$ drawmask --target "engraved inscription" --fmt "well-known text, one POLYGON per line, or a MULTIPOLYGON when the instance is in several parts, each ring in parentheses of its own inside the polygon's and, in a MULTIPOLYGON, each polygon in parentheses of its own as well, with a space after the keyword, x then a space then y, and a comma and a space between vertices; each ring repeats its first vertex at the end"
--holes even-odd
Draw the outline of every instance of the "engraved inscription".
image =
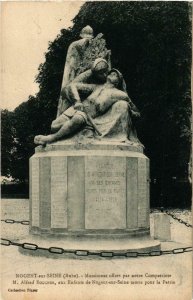
POLYGON ((150 224, 150 220, 149 216, 150 210, 150 182, 149 184, 150 180, 149 182, 150 178, 150 164, 149 159, 146 159, 146 164, 147 180, 146 182, 147 186, 147 192, 146 190, 147 194, 146 198, 147 204, 147 225, 149 228, 150 224))
POLYGON ((44 157, 40 158, 40 165, 39 163, 40 169, 40 216, 40 227, 43 229, 50 229, 51 223, 51 195, 50 188, 51 190, 50 181, 50 172, 51 166, 50 161, 50 157, 44 157))
POLYGON ((61 157, 52 157, 51 160, 51 228, 67 228, 67 158, 61 157))
POLYGON ((125 158, 119 157, 87 157, 85 161, 85 229, 122 229, 126 227, 126 163, 125 158))
POLYGON ((32 213, 32 226, 40 227, 39 226, 39 159, 37 158, 33 158, 31 164, 31 181, 32 181, 31 185, 31 189, 32 213))
POLYGON ((127 228, 137 228, 138 226, 138 162, 137 158, 133 158, 129 157, 127 159, 127 228))
POLYGON ((148 208, 147 203, 147 176, 146 165, 146 161, 147 160, 140 158, 138 160, 138 227, 146 227, 147 225, 148 208))

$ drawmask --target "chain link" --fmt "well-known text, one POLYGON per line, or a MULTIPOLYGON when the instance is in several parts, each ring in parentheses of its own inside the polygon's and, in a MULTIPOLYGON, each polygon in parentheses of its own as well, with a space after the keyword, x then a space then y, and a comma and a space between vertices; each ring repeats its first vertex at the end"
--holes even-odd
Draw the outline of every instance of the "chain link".
POLYGON ((14 223, 25 225, 29 225, 30 222, 28 220, 16 221, 18 220, 8 219, 3 220, 5 219, 1 219, 1 222, 4 222, 8 224, 16 224, 14 223))
POLYGON ((170 254, 180 254, 193 251, 193 247, 188 247, 176 248, 168 250, 153 250, 149 252, 125 251, 120 252, 106 251, 100 251, 94 252, 96 251, 82 250, 71 250, 65 249, 58 247, 54 247, 44 248, 32 243, 19 243, 12 241, 8 239, 1 238, 1 245, 8 246, 18 246, 24 249, 30 250, 32 251, 41 250, 45 250, 53 254, 73 254, 77 256, 82 256, 80 257, 94 255, 106 258, 119 257, 133 258, 142 257, 149 257, 165 255, 170 254))

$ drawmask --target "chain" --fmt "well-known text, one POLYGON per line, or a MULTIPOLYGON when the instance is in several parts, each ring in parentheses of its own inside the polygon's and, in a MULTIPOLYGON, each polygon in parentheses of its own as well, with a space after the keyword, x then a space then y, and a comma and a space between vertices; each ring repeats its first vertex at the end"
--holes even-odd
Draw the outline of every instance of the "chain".
MULTIPOLYGON (((175 220, 176 220, 180 223, 186 225, 184 226, 190 227, 192 228, 193 226, 187 222, 175 216, 175 214, 168 212, 170 211, 165 210, 162 208, 157 208, 156 211, 157 210, 164 213, 164 212, 170 216, 175 220)), ((1 222, 4 222, 10 224, 16 224, 14 223, 25 225, 29 225, 29 221, 27 220, 19 221, 11 219, 4 219, 6 220, 1 220, 1 222)), ((150 213, 152 213, 155 211, 153 210, 151 210, 150 213)))
POLYGON ((50 248, 39 247, 38 245, 30 243, 19 243, 6 239, 1 238, 1 245, 8 246, 17 246, 22 248, 25 249, 33 251, 40 250, 45 250, 51 253, 56 254, 73 254, 77 256, 91 256, 93 255, 107 258, 116 257, 136 258, 137 257, 149 257, 165 255, 170 254, 179 254, 189 252, 191 252, 193 249, 192 247, 187 247, 177 248, 169 250, 154 250, 146 253, 146 252, 140 253, 142 252, 132 251, 122 251, 122 252, 104 251, 98 252, 86 250, 70 250, 57 247, 48 247, 50 248))
MULTIPOLYGON (((161 212, 165 213, 170 216, 175 220, 182 224, 183 224, 187 227, 191 227, 191 228, 193 227, 192 224, 190 224, 187 222, 177 217, 176 216, 176 215, 166 210, 163 209, 165 208, 157 208, 156 210, 160 211, 161 212)), ((151 210, 150 213, 153 213, 154 211, 155 210, 151 210)))
POLYGON ((1 222, 4 222, 10 224, 16 224, 14 223, 25 225, 29 225, 29 221, 27 220, 19 221, 11 219, 7 219, 3 220, 2 218, 1 222))
MULTIPOLYGON (((130 251, 130 252, 125 251, 121 252, 116 252, 110 251, 112 252, 106 251, 98 252, 86 250, 69 250, 57 247, 44 248, 32 243, 19 243, 11 241, 7 239, 2 239, 1 237, 1 245, 8 246, 18 246, 23 248, 24 249, 35 251, 39 249, 40 250, 45 250, 51 253, 56 254, 73 254, 77 256, 89 256, 93 255, 102 257, 106 258, 113 257, 122 257, 131 258, 153 256, 158 256, 170 254, 179 254, 192 251, 192 247, 188 247, 176 248, 169 250, 156 250, 148 252, 140 253, 142 252, 134 252, 130 251)), ((175 216, 174 214, 162 208, 157 210, 163 212, 164 212, 175 220, 176 220, 180 223, 183 224, 188 227, 192 227, 192 225, 175 216)), ((10 224, 16 224, 14 223, 25 225, 29 225, 29 221, 25 220, 21 221, 17 221, 12 219, 6 219, 0 221, 10 224)), ((151 209, 151 213, 153 212, 151 209)))
POLYGON ((180 223, 185 225, 187 227, 191 227, 192 229, 193 226, 185 221, 184 221, 181 219, 177 217, 172 213, 168 212, 170 211, 165 211, 165 213, 172 217, 172 218, 180 223))

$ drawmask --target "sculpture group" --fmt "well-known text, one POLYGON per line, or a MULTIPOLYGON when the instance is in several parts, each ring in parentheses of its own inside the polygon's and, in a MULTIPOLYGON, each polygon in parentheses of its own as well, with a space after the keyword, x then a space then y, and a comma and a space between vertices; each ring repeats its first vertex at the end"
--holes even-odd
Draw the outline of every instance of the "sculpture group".
POLYGON ((40 145, 45 145, 63 139, 70 138, 78 134, 88 138, 96 139, 100 137, 100 139, 106 139, 117 142, 139 142, 136 133, 133 120, 141 115, 127 94, 125 81, 120 71, 111 67, 111 63, 110 58, 111 52, 107 50, 105 41, 102 34, 99 34, 93 39, 93 31, 90 26, 86 26, 82 30, 80 35, 81 39, 72 43, 69 47, 67 54, 57 114, 56 118, 51 125, 51 134, 46 136, 44 135, 39 135, 35 137, 34 142, 40 145))
POLYGON ((90 242, 91 250, 128 251, 128 250, 145 252, 151 249, 160 249, 160 242, 150 239, 149 206, 149 160, 143 153, 143 147, 137 137, 135 127, 135 120, 140 114, 128 95, 124 78, 120 71, 111 67, 110 57, 111 53, 107 48, 103 35, 99 33, 94 39, 92 27, 87 26, 81 30, 81 39, 72 43, 69 47, 66 59, 58 108, 56 119, 51 123, 51 134, 35 136, 35 143, 42 146, 36 147, 35 153, 30 160, 30 187, 31 193, 30 232, 34 234, 46 234, 63 238, 64 242, 68 241, 70 249, 77 249, 77 242, 82 250, 87 249, 90 242))

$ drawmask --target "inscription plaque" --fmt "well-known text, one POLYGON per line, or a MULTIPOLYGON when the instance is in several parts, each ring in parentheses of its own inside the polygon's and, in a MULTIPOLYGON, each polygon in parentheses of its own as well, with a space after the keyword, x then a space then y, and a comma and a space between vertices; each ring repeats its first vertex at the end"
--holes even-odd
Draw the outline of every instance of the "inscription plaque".
POLYGON ((51 160, 51 228, 67 228, 67 157, 52 157, 51 160))
POLYGON ((50 157, 42 157, 44 158, 40 158, 40 162, 39 166, 40 170, 39 174, 40 174, 40 221, 40 225, 42 229, 50 229, 51 225, 51 195, 50 176, 51 166, 50 157))
POLYGON ((127 161, 127 228, 131 229, 133 228, 137 228, 138 226, 138 162, 137 158, 129 158, 128 156, 127 161))
POLYGON ((68 228, 69 230, 73 230, 84 229, 85 227, 85 198, 84 200, 85 194, 84 190, 85 188, 85 179, 84 172, 85 166, 84 161, 84 157, 78 157, 80 156, 75 157, 71 156, 73 157, 68 157, 68 176, 67 174, 68 182, 68 211, 67 215, 68 221, 68 228))
POLYGON ((85 157, 85 229, 126 229, 126 158, 120 157, 85 157))
POLYGON ((138 227, 146 227, 147 225, 147 217, 148 213, 147 200, 147 176, 146 163, 146 159, 140 158, 138 160, 138 227))
POLYGON ((148 159, 146 159, 146 165, 147 181, 146 183, 147 187, 146 191, 147 195, 146 202, 147 207, 146 205, 147 209, 147 219, 146 226, 150 227, 148 226, 150 226, 150 220, 149 216, 150 212, 150 160, 148 159))
POLYGON ((39 226, 39 159, 37 158, 33 158, 33 160, 31 160, 31 197, 32 221, 32 226, 40 227, 39 226))

